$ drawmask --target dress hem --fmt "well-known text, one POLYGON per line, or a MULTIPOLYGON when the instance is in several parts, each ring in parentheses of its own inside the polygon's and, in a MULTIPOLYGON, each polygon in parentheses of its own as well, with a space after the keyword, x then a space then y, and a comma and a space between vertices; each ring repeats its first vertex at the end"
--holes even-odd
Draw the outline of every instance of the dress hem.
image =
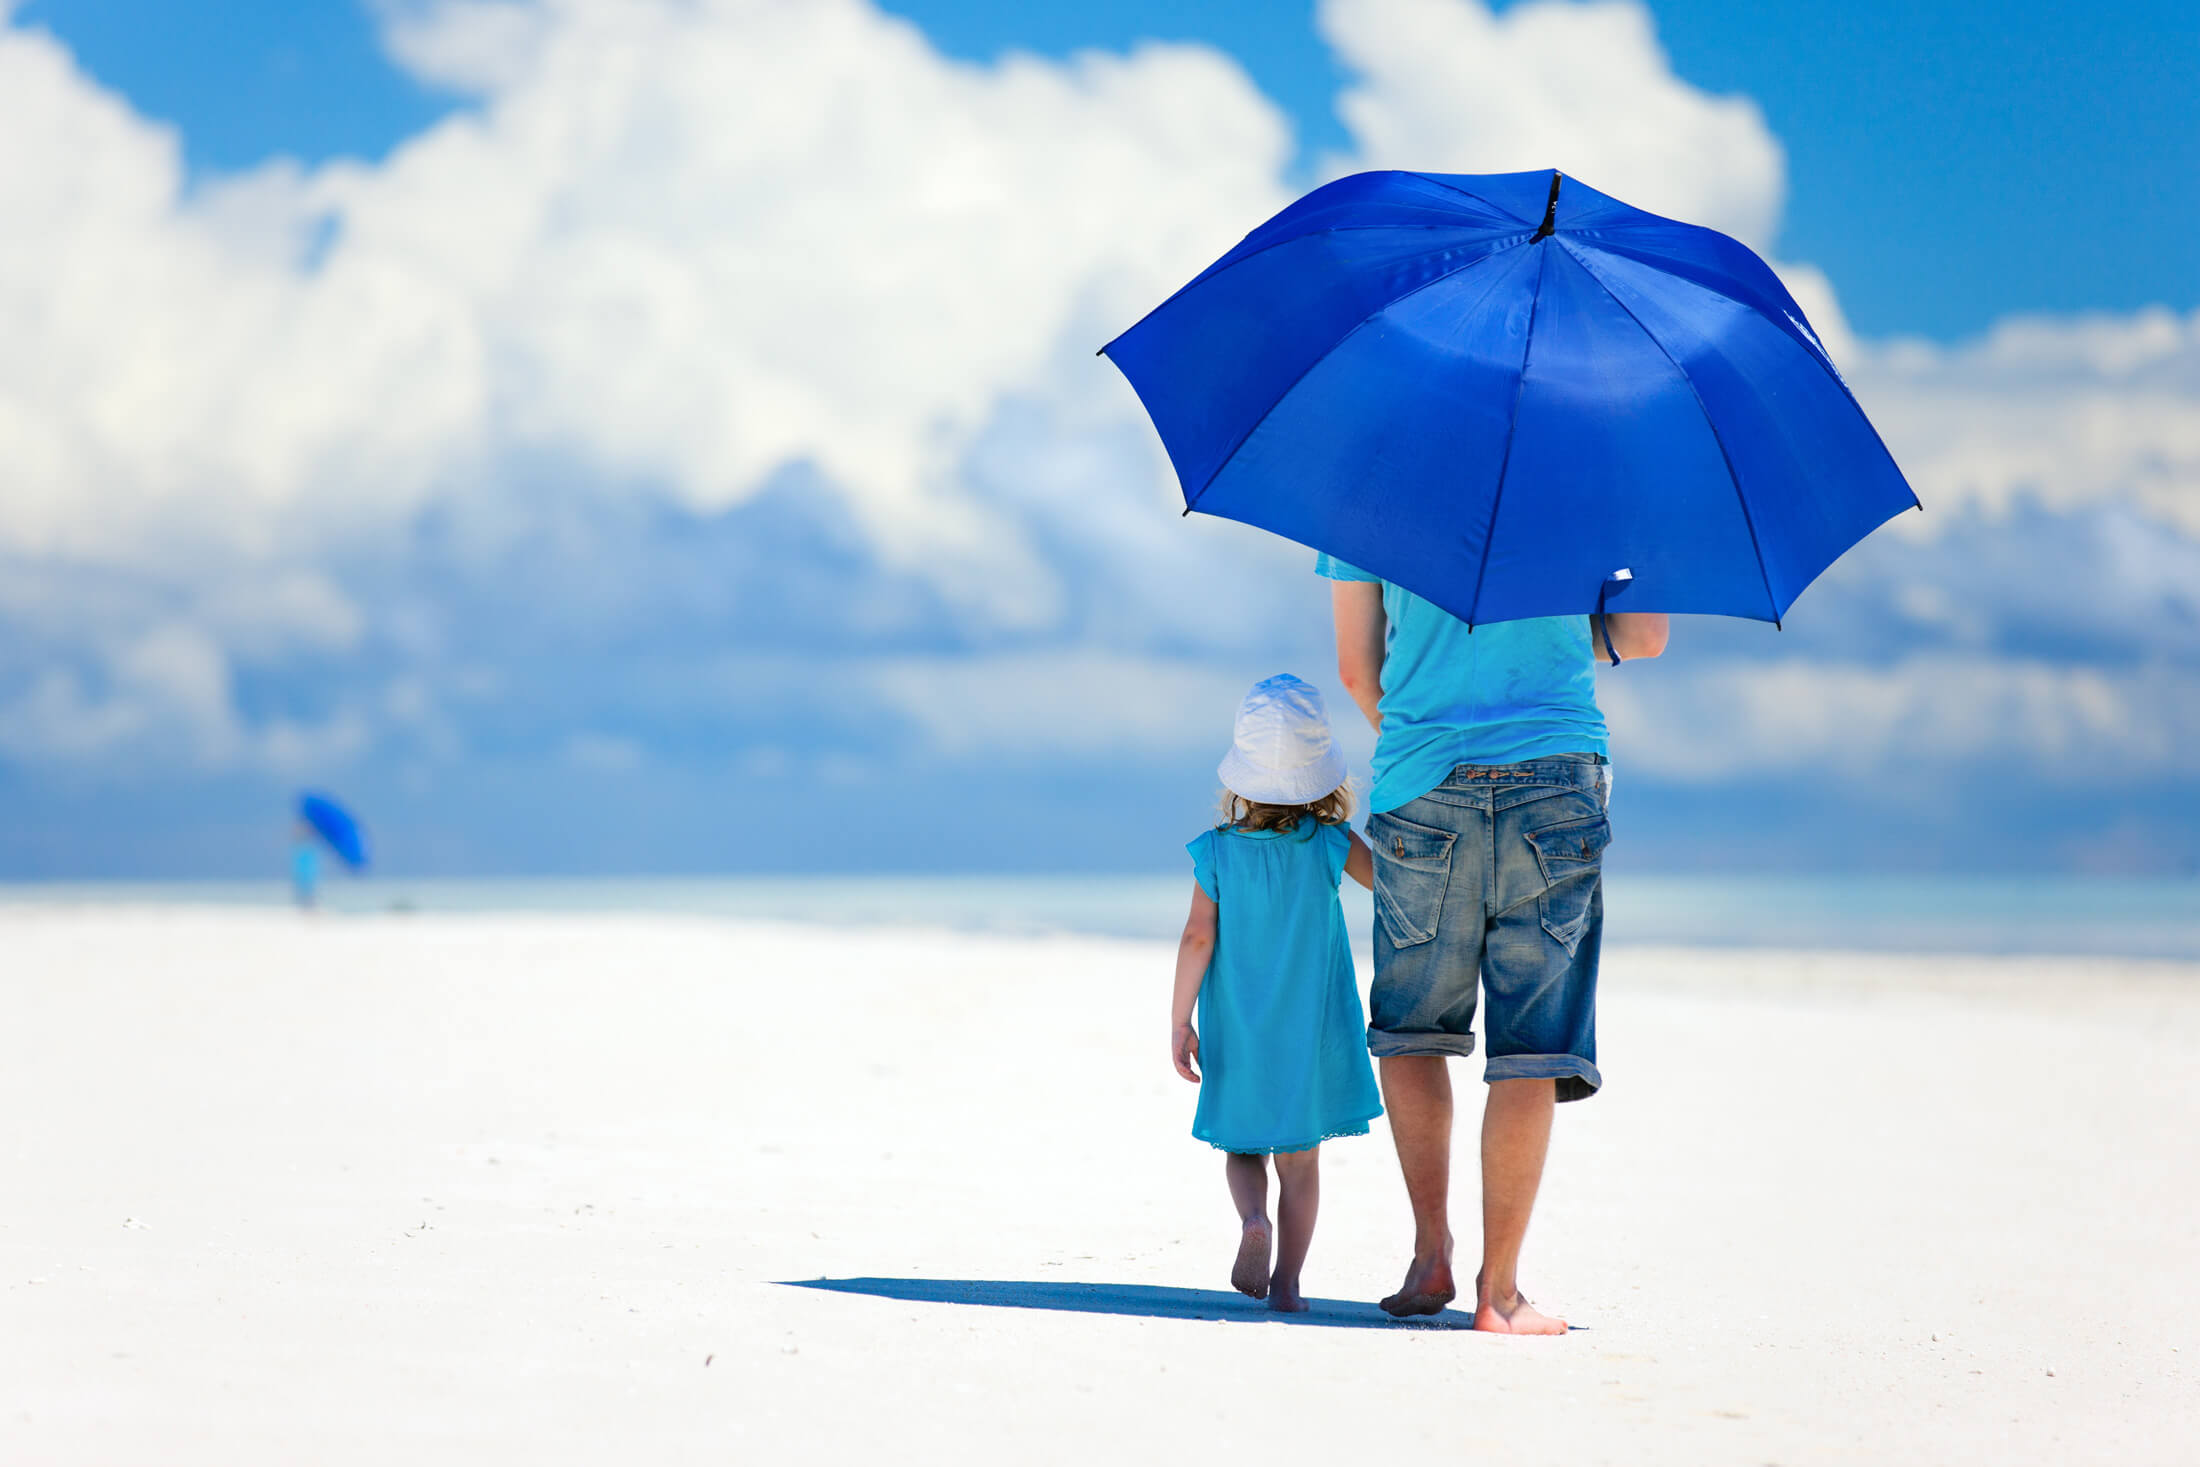
POLYGON ((1243 1155, 1270 1155, 1308 1150, 1329 1140, 1368 1135, 1371 1121, 1382 1114, 1380 1110, 1366 1117, 1340 1128, 1329 1129, 1313 1139, 1272 1144, 1234 1145, 1194 1130, 1193 1137, 1226 1152, 1243 1155))

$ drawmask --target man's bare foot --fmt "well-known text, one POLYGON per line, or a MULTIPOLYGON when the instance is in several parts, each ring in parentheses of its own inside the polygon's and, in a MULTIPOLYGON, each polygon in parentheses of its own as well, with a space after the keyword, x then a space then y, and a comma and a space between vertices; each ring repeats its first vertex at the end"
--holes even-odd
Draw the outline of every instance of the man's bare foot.
POLYGON ((1243 1223, 1241 1242, 1231 1274, 1232 1287, 1255 1299, 1267 1298, 1270 1291, 1271 1250, 1272 1236, 1270 1225, 1266 1218, 1257 1218, 1243 1223))
POLYGON ((1427 1260, 1415 1258, 1399 1291, 1380 1301, 1379 1307, 1396 1318, 1437 1314, 1456 1297, 1456 1292, 1448 1259, 1439 1257, 1427 1260))
POLYGON ((1563 1335, 1569 1331, 1565 1320, 1546 1315, 1535 1309, 1516 1289, 1507 1303, 1492 1298, 1479 1300, 1473 1327, 1479 1331, 1527 1335, 1563 1335))
POLYGON ((1289 1313, 1304 1312, 1310 1307, 1300 1295, 1295 1281, 1289 1282, 1274 1280, 1267 1306, 1271 1311, 1289 1313))

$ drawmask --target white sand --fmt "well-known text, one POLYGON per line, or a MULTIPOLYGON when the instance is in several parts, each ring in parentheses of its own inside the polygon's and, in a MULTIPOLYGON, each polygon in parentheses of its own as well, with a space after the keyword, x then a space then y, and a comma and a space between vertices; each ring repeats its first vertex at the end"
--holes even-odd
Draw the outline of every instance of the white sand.
MULTIPOLYGON (((319 918, 241 911, 0 910, 0 1106, 10 1167, 0 1227, 0 1460, 10 1463, 781 1462, 1122 1462, 1260 1452, 1272 1460, 1354 1463, 1412 1448, 1578 1463, 2193 1463, 2200 1452, 2200 970, 2155 964, 1617 952, 1607 958, 1602 1097, 1564 1110, 1525 1276, 1533 1297, 1585 1327, 1564 1340, 1513 1341, 1427 1327, 1306 1327, 1233 1307, 1229 1321, 928 1302, 784 1286, 816 1277, 1005 1282, 1005 1298, 1060 1299, 1074 1280, 1135 1311, 1158 1289, 1224 1289, 1234 1231, 1215 1155, 1186 1136, 1192 1097, 1165 1058, 1166 951, 1146 944, 807 932, 669 918, 319 918)), ((1306 1283, 1318 1300, 1369 1301, 1396 1285, 1409 1232, 1403 1197, 1381 1132, 1325 1149, 1325 1211, 1306 1283)), ((1364 1302, 1313 1316, 1368 1321, 1364 1302)))

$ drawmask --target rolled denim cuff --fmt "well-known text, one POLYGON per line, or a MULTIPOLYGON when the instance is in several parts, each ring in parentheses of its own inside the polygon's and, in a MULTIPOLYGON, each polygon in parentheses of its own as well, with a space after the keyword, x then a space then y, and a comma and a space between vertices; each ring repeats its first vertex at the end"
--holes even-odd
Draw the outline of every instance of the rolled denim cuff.
POLYGON ((1370 1024, 1367 1033, 1367 1042, 1370 1055, 1377 1058, 1401 1056, 1428 1056, 1465 1057, 1474 1054, 1477 1038, 1473 1033, 1457 1034, 1440 1031, 1408 1032, 1379 1030, 1370 1024))
POLYGON ((1595 1065, 1577 1056, 1559 1054, 1494 1056, 1486 1061, 1484 1079, 1489 1083, 1514 1079, 1552 1079, 1556 1081, 1557 1101, 1564 1102, 1585 1099, 1595 1094, 1601 1087, 1601 1077, 1595 1065))

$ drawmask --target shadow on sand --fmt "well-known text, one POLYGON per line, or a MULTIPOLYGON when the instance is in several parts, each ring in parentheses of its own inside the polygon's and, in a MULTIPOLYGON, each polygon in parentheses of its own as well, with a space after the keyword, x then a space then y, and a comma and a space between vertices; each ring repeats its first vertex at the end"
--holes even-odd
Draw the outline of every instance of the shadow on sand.
POLYGON ((1159 1318, 1346 1328, 1469 1330, 1473 1316, 1451 1308, 1435 1316, 1393 1319, 1371 1303, 1310 1298, 1307 1312, 1289 1315, 1271 1312, 1264 1304, 1234 1292, 1120 1284, 864 1277, 779 1281, 788 1286, 909 1301, 1159 1318))

